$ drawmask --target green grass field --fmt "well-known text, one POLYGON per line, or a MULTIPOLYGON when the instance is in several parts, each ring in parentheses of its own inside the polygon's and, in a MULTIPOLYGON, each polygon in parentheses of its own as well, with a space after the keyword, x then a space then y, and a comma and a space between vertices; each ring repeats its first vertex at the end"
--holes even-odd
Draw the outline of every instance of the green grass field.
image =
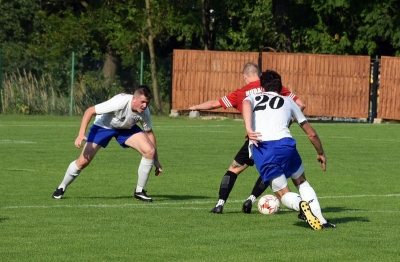
POLYGON ((81 117, 25 116, 0 115, 0 261, 398 261, 400 237, 399 216, 400 185, 398 180, 399 146, 399 124, 313 123, 322 140, 328 160, 327 172, 323 172, 316 160, 316 153, 308 139, 298 126, 292 126, 291 131, 296 140, 305 165, 307 178, 316 191, 325 216, 337 225, 336 229, 313 231, 304 222, 297 219, 297 213, 283 208, 277 215, 260 215, 255 207, 252 214, 241 213, 241 205, 248 196, 258 175, 255 168, 250 168, 240 175, 221 216, 208 213, 216 203, 221 179, 243 141, 245 133, 242 121, 229 120, 205 120, 182 118, 153 117, 154 131, 158 140, 159 156, 164 171, 161 177, 151 176, 146 189, 154 201, 150 204, 133 199, 140 156, 131 149, 122 149, 114 140, 106 149, 102 149, 91 164, 68 189, 62 200, 53 200, 51 195, 62 179, 68 164, 81 153, 73 146, 79 127, 81 117))

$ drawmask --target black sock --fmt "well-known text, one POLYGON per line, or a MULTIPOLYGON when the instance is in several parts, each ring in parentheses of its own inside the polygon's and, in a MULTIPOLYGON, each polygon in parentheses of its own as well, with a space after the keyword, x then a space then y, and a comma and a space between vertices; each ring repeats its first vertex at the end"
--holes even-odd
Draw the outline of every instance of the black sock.
POLYGON ((237 178, 237 175, 233 172, 229 171, 228 170, 224 176, 223 176, 220 187, 219 194, 219 199, 224 199, 222 200, 226 201, 234 185, 237 178))
POLYGON ((257 198, 262 195, 265 190, 267 189, 267 187, 261 177, 259 176, 257 181, 256 182, 254 186, 251 194, 255 196, 257 198))

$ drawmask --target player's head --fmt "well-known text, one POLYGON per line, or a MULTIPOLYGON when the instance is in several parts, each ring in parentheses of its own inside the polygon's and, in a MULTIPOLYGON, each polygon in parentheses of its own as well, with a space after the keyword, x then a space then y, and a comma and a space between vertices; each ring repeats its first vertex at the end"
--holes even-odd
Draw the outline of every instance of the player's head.
POLYGON ((134 97, 136 95, 143 95, 150 100, 152 96, 150 89, 147 85, 140 85, 139 87, 135 89, 134 93, 134 97))
POLYGON ((149 87, 145 85, 140 85, 135 91, 133 95, 133 97, 131 107, 133 111, 141 113, 142 112, 147 108, 151 98, 151 92, 149 87))
POLYGON ((244 65, 242 72, 244 79, 244 80, 246 83, 247 84, 254 81, 259 80, 259 78, 260 72, 258 67, 255 63, 251 62, 249 62, 244 65))
POLYGON ((281 76, 275 71, 271 70, 265 70, 261 75, 260 79, 261 85, 267 93, 269 91, 279 93, 281 92, 282 88, 281 76))

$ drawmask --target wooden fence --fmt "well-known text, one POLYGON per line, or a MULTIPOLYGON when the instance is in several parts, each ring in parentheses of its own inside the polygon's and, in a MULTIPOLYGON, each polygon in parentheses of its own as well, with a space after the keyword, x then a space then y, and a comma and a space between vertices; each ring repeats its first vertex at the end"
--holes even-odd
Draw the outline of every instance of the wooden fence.
POLYGON ((378 103, 378 118, 393 120, 400 120, 400 58, 390 57, 382 57, 380 63, 381 63, 380 70, 379 98, 378 103))
MULTIPOLYGON (((343 56, 263 52, 262 57, 262 70, 271 69, 281 74, 283 85, 296 94, 306 103, 305 115, 317 117, 368 118, 370 113, 370 102, 371 75, 370 56, 343 56)), ((244 85, 243 78, 241 72, 244 64, 249 61, 257 63, 259 54, 255 52, 235 52, 213 51, 183 50, 174 50, 172 86, 172 110, 185 111, 192 105, 197 104, 213 99, 218 99, 244 85)), ((395 87, 399 84, 400 76, 396 75, 400 67, 400 59, 382 57, 381 69, 381 87, 379 91, 380 100, 377 117, 387 119, 400 119, 399 101, 400 93, 395 87)), ((225 110, 221 108, 211 112, 232 113, 238 113, 235 109, 225 110)))

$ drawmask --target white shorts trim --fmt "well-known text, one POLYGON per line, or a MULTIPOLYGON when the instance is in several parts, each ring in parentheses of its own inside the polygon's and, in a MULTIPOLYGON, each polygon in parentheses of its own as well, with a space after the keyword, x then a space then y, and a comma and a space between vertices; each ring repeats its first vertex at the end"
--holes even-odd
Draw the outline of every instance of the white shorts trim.
POLYGON ((285 175, 282 174, 282 175, 278 177, 271 180, 270 183, 271 189, 274 191, 272 192, 276 192, 284 188, 289 184, 287 184, 287 180, 285 176, 285 175))
POLYGON ((305 169, 302 163, 299 168, 296 172, 292 174, 291 178, 293 179, 297 179, 298 178, 304 173, 305 169))

